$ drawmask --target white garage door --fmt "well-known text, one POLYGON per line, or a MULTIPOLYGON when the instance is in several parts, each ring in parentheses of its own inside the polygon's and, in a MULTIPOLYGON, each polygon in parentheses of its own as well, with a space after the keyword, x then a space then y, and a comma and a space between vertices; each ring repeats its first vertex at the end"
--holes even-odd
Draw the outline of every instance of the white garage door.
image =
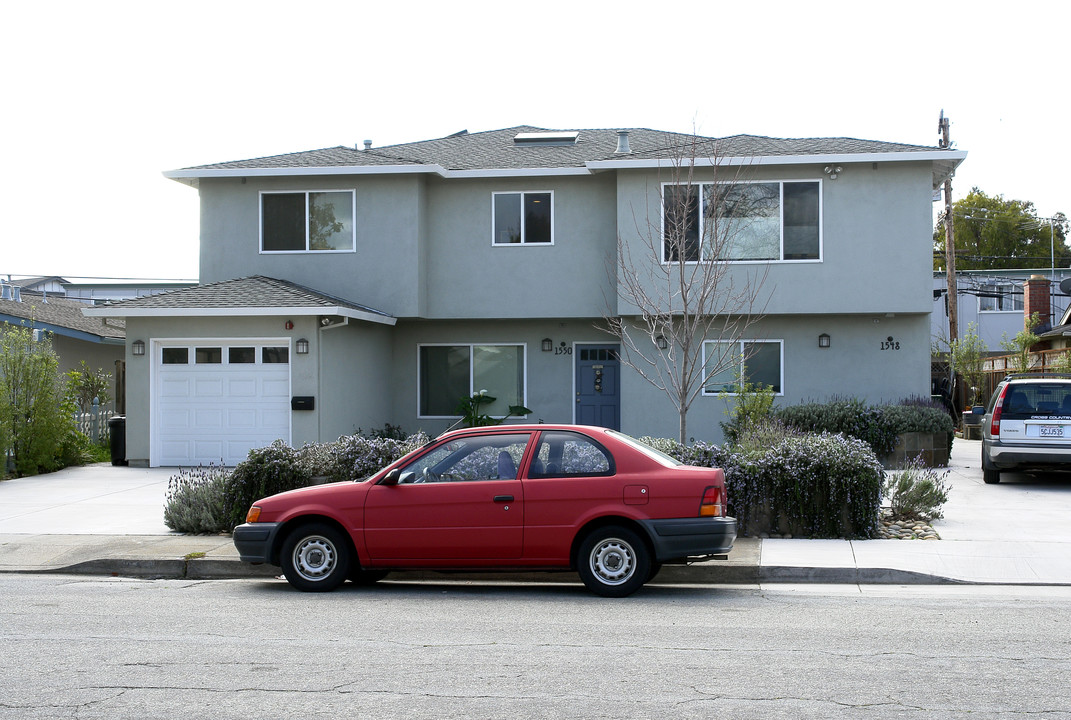
POLYGON ((233 465, 245 459, 250 448, 266 446, 278 438, 290 442, 290 373, 288 340, 262 341, 237 340, 233 341, 161 342, 154 345, 154 363, 151 466, 233 465))

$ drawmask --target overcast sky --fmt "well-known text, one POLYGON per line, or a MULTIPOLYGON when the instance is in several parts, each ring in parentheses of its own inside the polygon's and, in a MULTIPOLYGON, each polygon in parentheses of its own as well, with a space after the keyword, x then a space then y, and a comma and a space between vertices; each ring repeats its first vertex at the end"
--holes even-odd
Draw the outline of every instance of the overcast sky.
POLYGON ((1070 155, 1066 138, 1068 6, 1049 2, 717 2, 390 3, 190 0, 179 2, 24 2, 6 5, 0 18, 4 160, 0 192, 0 274, 196 279, 198 272, 197 190, 162 177, 162 171, 202 164, 371 141, 377 146, 526 124, 550 128, 644 127, 717 136, 742 133, 780 137, 843 136, 935 146, 940 110, 951 118, 952 141, 969 155, 954 179, 954 199, 976 186, 991 194, 1033 201, 1040 216, 1071 212, 1063 176, 1070 155))

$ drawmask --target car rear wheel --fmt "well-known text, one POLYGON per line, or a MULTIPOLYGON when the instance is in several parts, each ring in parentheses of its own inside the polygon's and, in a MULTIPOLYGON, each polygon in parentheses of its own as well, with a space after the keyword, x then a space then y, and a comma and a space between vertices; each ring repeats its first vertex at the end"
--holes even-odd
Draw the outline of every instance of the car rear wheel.
POLYGON ((282 547, 281 563, 284 575, 291 585, 303 591, 320 592, 334 590, 346 580, 350 570, 350 551, 347 539, 336 527, 323 523, 310 523, 300 526, 289 534, 282 547))
POLYGON ((578 574, 589 590, 603 597, 624 597, 630 595, 644 585, 651 575, 651 556, 641 537, 625 527, 609 526, 593 530, 580 545, 578 559, 578 574))
POLYGON ((985 484, 996 484, 1000 482, 1000 472, 990 461, 983 444, 981 459, 981 463, 983 472, 983 479, 985 484))

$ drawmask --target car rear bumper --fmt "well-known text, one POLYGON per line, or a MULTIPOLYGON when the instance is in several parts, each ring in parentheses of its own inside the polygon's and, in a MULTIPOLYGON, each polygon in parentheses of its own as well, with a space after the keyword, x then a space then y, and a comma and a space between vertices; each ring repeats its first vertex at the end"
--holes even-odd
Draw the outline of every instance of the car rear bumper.
POLYGON ((267 563, 272 565, 271 552, 275 539, 280 527, 280 523, 247 523, 235 527, 233 533, 233 542, 239 554, 241 561, 256 564, 267 563))
POLYGON ((1021 443, 1011 444, 987 441, 984 445, 986 455, 990 464, 997 469, 1030 468, 1059 468, 1071 470, 1071 447, 1054 447, 1050 444, 1031 444, 1021 443))
POLYGON ((653 543, 656 561, 663 562, 690 557, 725 554, 731 551, 737 535, 737 520, 731 517, 698 517, 696 518, 662 519, 644 520, 642 523, 653 543))

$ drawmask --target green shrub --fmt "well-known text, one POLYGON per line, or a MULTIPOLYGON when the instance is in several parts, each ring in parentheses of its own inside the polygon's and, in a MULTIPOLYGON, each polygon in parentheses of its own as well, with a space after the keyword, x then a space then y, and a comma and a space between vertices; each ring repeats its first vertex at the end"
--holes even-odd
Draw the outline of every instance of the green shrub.
POLYGON ((309 485, 312 477, 298 461, 298 452, 278 439, 267 447, 250 450, 246 460, 238 464, 225 482, 223 511, 225 523, 231 528, 244 522, 250 506, 257 500, 267 496, 309 485))
POLYGON ((737 517, 740 534, 771 532, 823 538, 856 537, 875 537, 878 533, 881 494, 884 471, 874 452, 862 440, 829 433, 803 433, 772 423, 756 425, 755 436, 745 433, 733 450, 699 442, 689 447, 665 440, 652 442, 664 452, 687 464, 722 468, 725 473, 729 514, 737 517))
POLYGON ((430 438, 422 432, 400 441, 386 436, 374 437, 367 437, 363 435, 343 436, 329 447, 329 452, 334 456, 336 464, 335 479, 344 481, 361 479, 370 476, 395 460, 427 443, 430 438))
POLYGON ((173 531, 201 534, 216 534, 229 531, 233 528, 224 511, 224 495, 229 472, 223 467, 211 466, 187 470, 180 470, 179 474, 171 477, 165 499, 164 522, 173 531))
POLYGON ((942 505, 947 501, 949 488, 946 481, 949 471, 939 472, 926 466, 921 457, 919 456, 890 475, 884 488, 894 518, 909 520, 916 519, 931 520, 943 517, 942 505))

